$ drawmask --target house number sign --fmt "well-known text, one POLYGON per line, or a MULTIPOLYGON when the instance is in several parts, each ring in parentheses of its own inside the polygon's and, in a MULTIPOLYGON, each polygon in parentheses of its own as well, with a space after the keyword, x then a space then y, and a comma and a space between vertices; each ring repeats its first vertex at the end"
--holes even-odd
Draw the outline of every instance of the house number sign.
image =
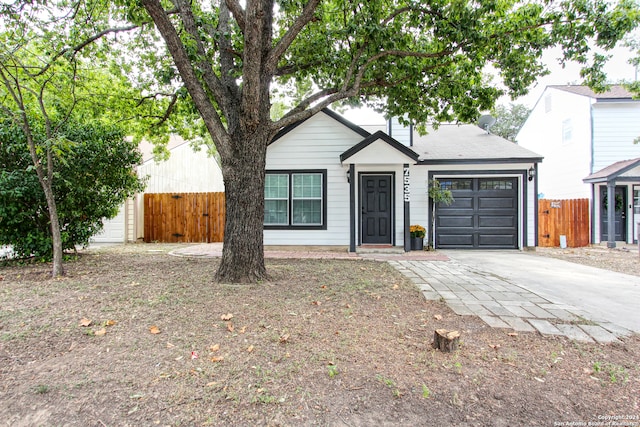
POLYGON ((404 202, 410 202, 410 180, 409 167, 404 167, 403 172, 403 194, 404 202))

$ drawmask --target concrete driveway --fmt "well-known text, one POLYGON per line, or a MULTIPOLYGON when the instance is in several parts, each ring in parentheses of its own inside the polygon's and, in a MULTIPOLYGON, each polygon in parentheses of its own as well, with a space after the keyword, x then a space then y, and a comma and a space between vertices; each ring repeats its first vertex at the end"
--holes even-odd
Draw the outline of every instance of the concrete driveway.
POLYGON ((619 273, 519 251, 484 251, 439 250, 453 260, 465 265, 472 269, 501 278, 554 303, 578 308, 582 315, 588 319, 598 323, 612 323, 640 334, 640 277, 619 273))

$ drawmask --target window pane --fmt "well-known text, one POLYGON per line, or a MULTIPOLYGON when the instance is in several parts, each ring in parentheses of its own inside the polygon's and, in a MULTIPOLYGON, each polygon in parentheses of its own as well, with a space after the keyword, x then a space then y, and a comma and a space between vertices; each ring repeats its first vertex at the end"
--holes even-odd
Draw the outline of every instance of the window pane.
POLYGON ((322 174, 293 174, 292 178, 293 180, 293 198, 321 198, 322 190, 322 174))
POLYGON ((513 189, 513 180, 511 179, 504 180, 498 179, 482 179, 479 186, 481 190, 509 190, 513 189))
POLYGON ((299 225, 304 224, 310 224, 317 225, 322 224, 322 205, 321 200, 293 200, 293 224, 299 225))
POLYGON ((442 179, 444 180, 439 180, 441 188, 445 190, 472 190, 472 179, 442 179))
POLYGON ((267 174, 265 177, 265 199, 287 199, 289 194, 288 183, 288 175, 284 174, 267 174))
POLYGON ((288 225, 288 200, 265 200, 265 214, 264 223, 272 225, 288 225))

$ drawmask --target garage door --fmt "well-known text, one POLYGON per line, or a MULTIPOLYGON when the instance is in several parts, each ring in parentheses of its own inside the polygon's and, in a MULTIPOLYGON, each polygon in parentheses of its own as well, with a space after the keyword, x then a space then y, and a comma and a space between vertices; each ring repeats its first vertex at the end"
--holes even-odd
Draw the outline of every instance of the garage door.
POLYGON ((448 179, 439 179, 443 188, 450 189, 455 200, 450 206, 438 206, 436 213, 436 248, 485 249, 497 249, 518 248, 518 197, 517 178, 464 178, 448 179))
POLYGON ((90 242, 101 243, 121 243, 125 242, 125 210, 123 204, 115 218, 108 220, 104 220, 104 226, 102 232, 92 237, 90 242))

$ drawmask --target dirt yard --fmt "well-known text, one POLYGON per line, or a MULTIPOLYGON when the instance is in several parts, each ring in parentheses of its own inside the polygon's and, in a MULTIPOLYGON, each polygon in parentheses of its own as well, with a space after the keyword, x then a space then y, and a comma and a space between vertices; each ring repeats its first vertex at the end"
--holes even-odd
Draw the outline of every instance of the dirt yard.
MULTIPOLYGON (((552 426, 615 422, 619 425, 640 426, 640 337, 634 336, 610 345, 582 344, 562 338, 490 328, 477 318, 456 316, 443 302, 425 301, 416 288, 386 263, 360 260, 267 260, 272 280, 255 285, 224 285, 211 282, 218 260, 178 258, 167 255, 172 246, 143 244, 82 253, 78 260, 66 263, 67 277, 51 281, 47 264, 0 266, 0 426, 9 426, 349 426, 552 426), (460 350, 445 354, 432 348, 434 329, 460 330, 462 334, 460 350)), ((598 252, 580 255, 569 250, 564 256, 591 260, 598 252)), ((541 256, 561 256, 559 252, 549 250, 541 256)))

